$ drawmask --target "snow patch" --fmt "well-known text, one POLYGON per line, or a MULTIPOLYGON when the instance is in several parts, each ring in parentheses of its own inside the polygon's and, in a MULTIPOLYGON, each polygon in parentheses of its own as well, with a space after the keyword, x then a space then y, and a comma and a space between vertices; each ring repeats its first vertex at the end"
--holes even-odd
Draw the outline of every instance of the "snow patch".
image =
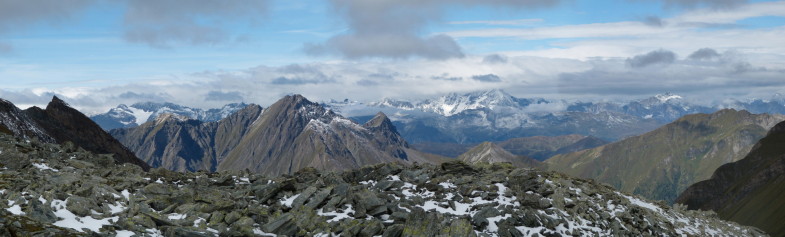
POLYGON ((33 163, 32 165, 40 170, 52 170, 53 172, 57 172, 60 170, 52 168, 47 165, 48 164, 42 163, 33 163))

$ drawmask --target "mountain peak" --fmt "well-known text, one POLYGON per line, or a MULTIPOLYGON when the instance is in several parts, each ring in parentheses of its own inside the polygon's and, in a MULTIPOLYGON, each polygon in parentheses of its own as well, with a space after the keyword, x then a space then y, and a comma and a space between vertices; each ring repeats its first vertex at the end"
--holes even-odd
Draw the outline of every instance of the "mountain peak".
POLYGON ((47 106, 47 107, 52 106, 62 106, 71 107, 66 102, 56 96, 53 96, 52 100, 51 100, 47 106))
POLYGON ((671 92, 667 92, 663 94, 658 94, 653 97, 654 98, 655 98, 662 103, 665 103, 671 100, 678 100, 683 99, 683 97, 675 94, 669 93, 671 92))
POLYGON ((363 125, 365 127, 369 128, 385 126, 392 126, 392 123, 388 117, 384 113, 380 111, 370 120, 363 125))

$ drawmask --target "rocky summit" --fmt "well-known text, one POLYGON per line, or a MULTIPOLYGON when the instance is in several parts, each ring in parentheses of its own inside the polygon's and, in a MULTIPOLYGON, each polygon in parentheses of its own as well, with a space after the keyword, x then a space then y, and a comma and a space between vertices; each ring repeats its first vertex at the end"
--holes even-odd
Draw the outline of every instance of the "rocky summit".
POLYGON ((759 236, 764 234, 756 229, 717 219, 713 212, 687 211, 682 206, 670 207, 616 191, 610 187, 588 180, 571 178, 558 173, 513 167, 505 163, 470 165, 459 162, 449 162, 438 165, 379 164, 341 172, 330 172, 305 169, 294 174, 272 178, 240 171, 181 173, 159 168, 146 172, 136 165, 115 163, 110 155, 94 155, 67 142, 62 145, 46 144, 0 134, 0 211, 0 236, 327 236, 331 235, 362 236, 518 236, 601 235, 636 236, 646 235, 735 236, 759 236))

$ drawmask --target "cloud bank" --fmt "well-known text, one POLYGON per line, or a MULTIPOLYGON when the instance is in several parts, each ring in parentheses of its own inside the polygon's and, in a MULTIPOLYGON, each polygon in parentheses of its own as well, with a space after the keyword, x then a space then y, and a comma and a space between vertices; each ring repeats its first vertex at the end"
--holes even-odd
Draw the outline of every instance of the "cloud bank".
POLYGON ((442 60, 452 58, 460 58, 465 56, 463 50, 451 36, 441 34, 429 35, 423 31, 427 24, 439 21, 445 9, 450 5, 459 4, 469 7, 482 6, 510 7, 515 8, 530 8, 552 6, 557 4, 560 0, 460 0, 456 1, 442 0, 330 0, 336 12, 345 19, 349 28, 347 32, 332 37, 325 42, 305 45, 305 51, 310 54, 317 55, 331 54, 351 59, 368 58, 393 58, 397 59, 417 57, 428 59, 442 60))

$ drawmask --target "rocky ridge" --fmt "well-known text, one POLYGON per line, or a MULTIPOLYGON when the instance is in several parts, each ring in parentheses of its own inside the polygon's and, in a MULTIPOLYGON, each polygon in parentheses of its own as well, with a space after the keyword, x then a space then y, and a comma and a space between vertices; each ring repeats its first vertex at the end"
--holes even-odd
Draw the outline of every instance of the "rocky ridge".
POLYGON ((768 130, 777 123, 785 119, 784 115, 752 114, 746 111, 727 109, 710 114, 695 114, 685 116, 669 124, 648 133, 598 147, 571 153, 557 155, 545 161, 549 169, 584 178, 589 178, 612 185, 620 190, 640 195, 653 200, 662 200, 672 203, 680 193, 695 182, 708 179, 715 170, 722 165, 742 159, 759 139, 763 138, 768 130))
POLYGON ((150 168, 147 164, 140 160, 130 151, 86 116, 70 106, 64 101, 55 96, 47 105, 45 109, 37 107, 32 107, 25 110, 21 110, 8 101, 0 99, 0 133, 9 134, 17 137, 51 143, 61 143, 70 142, 89 151, 101 154, 113 154, 115 161, 119 163, 130 163, 138 165, 144 169, 150 168))
POLYGON ((0 134, 0 200, 0 235, 119 236, 143 235, 149 236, 325 236, 336 234, 352 236, 422 236, 445 235, 469 236, 604 235, 622 235, 765 236, 756 229, 717 219, 713 212, 687 211, 680 206, 670 207, 618 192, 609 187, 587 180, 571 178, 554 172, 515 168, 506 164, 488 164, 472 166, 459 162, 448 162, 439 166, 427 165, 404 166, 399 164, 381 164, 343 172, 328 172, 306 169, 295 174, 273 178, 238 171, 211 173, 180 173, 158 168, 146 173, 137 166, 126 164, 114 164, 110 156, 92 154, 66 143, 62 146, 33 142, 0 134))
POLYGON ((718 168, 709 179, 693 184, 680 195, 676 202, 687 205, 689 209, 715 210, 721 218, 761 228, 774 236, 785 236, 785 227, 782 222, 785 218, 785 201, 782 197, 785 193, 785 143, 785 122, 781 122, 770 130, 768 134, 755 145, 747 156, 738 161, 726 164, 718 168))

